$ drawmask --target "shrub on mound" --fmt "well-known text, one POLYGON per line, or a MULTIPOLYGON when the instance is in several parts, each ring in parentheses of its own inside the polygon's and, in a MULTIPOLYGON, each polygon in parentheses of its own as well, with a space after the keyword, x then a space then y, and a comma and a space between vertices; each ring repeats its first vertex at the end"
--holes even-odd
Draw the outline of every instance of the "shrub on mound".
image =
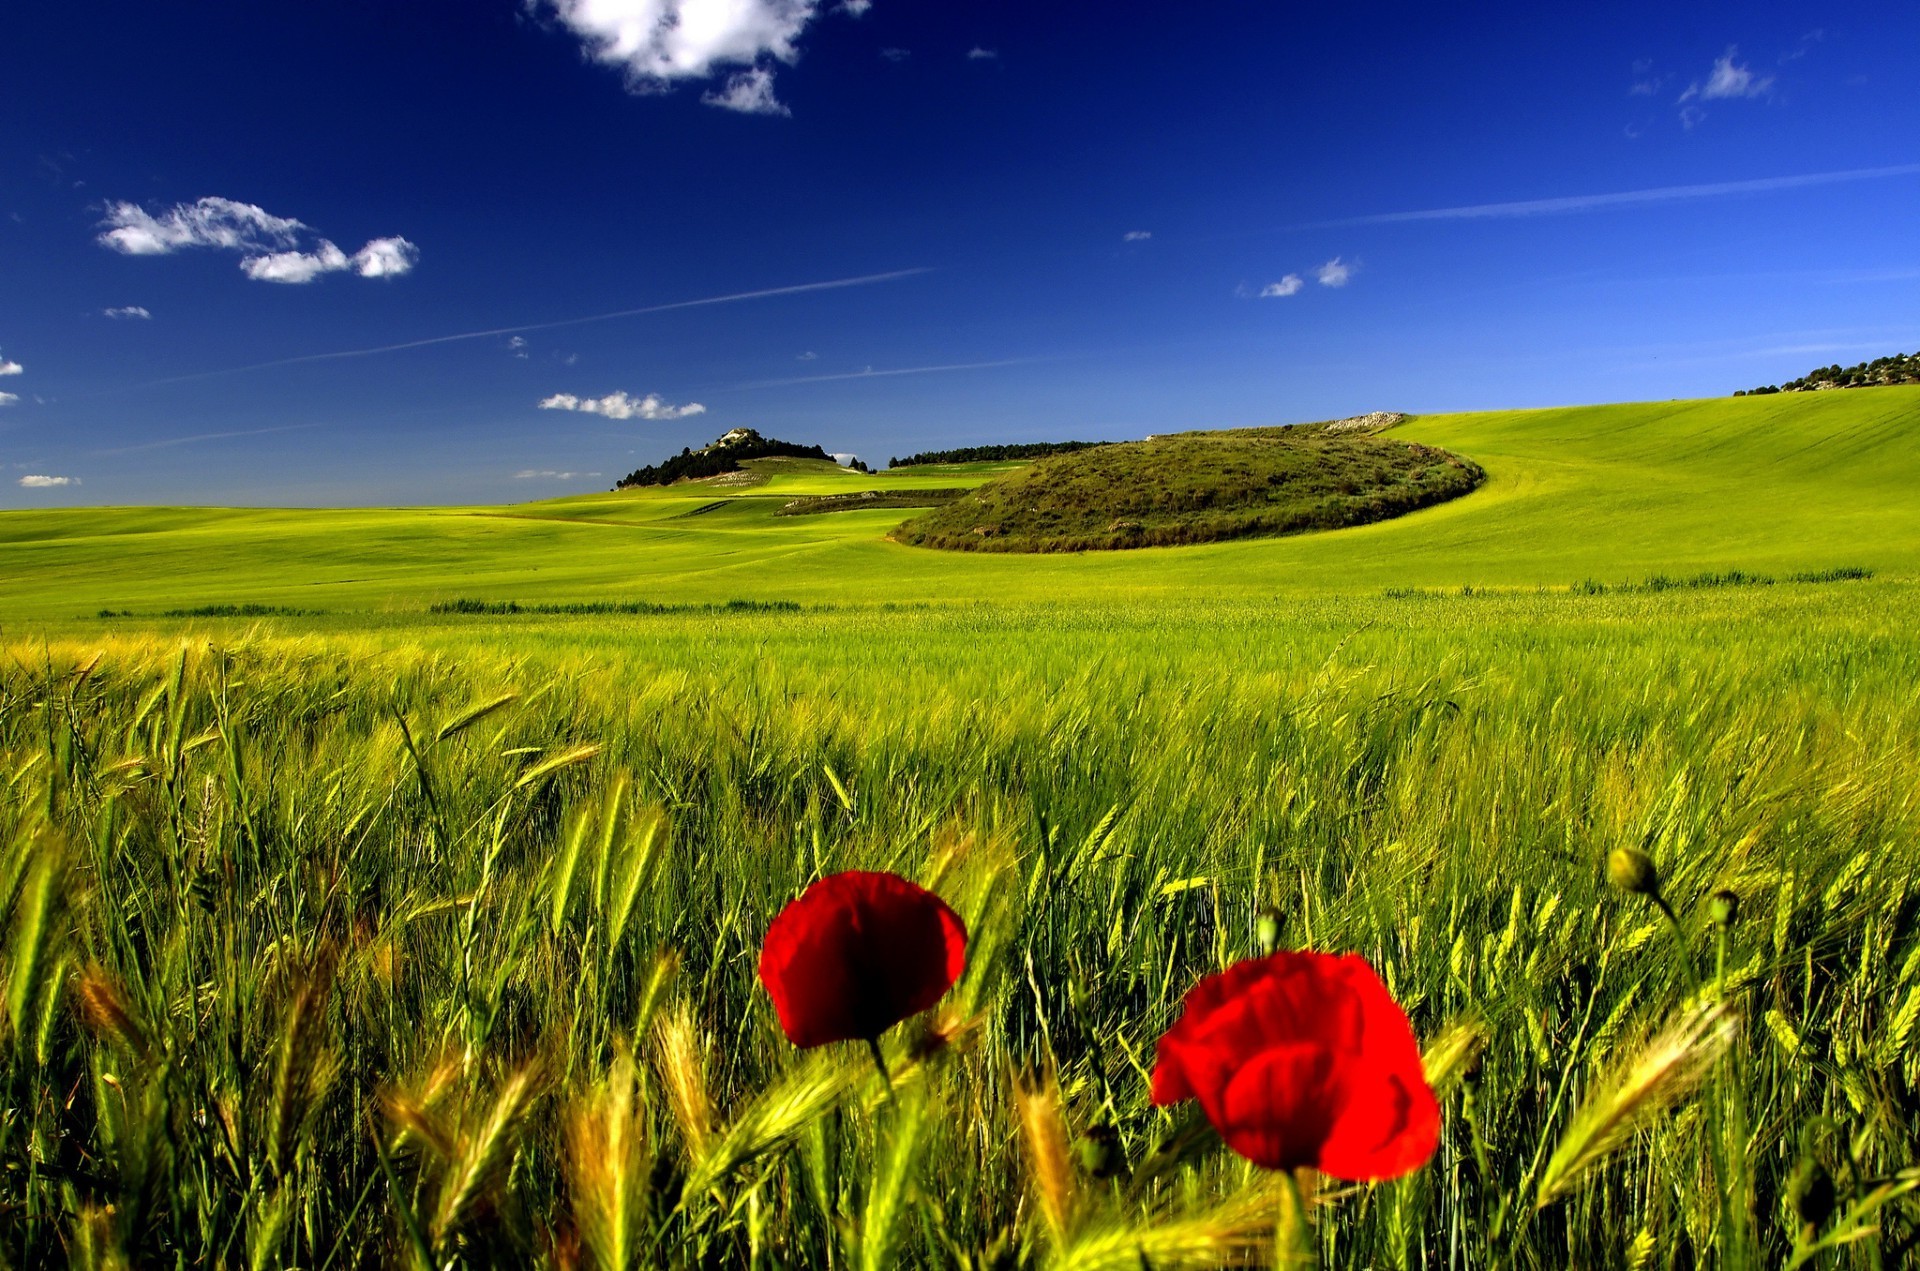
POLYGON ((989 482, 965 496, 904 523, 892 535, 899 542, 945 549, 1026 552, 1075 551, 1175 545, 1338 528, 1384 520, 1469 493, 1485 478, 1477 463, 1441 449, 1367 433, 1329 431, 1324 425, 1179 434, 1104 446, 1049 458, 989 482))

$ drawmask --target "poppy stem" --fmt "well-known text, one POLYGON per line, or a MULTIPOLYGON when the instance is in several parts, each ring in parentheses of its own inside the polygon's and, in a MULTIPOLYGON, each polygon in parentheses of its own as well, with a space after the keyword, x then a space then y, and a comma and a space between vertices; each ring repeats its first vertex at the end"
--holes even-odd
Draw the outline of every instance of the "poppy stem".
POLYGON ((1318 1266, 1318 1259, 1307 1215, 1307 1206, 1295 1170, 1279 1170, 1282 1181, 1282 1211, 1277 1231, 1276 1266, 1280 1268, 1313 1268, 1318 1266))
POLYGON ((889 1100, 893 1100, 893 1084, 880 1046, 876 1038, 870 1037, 865 1039, 870 1054, 879 1072, 889 1100))

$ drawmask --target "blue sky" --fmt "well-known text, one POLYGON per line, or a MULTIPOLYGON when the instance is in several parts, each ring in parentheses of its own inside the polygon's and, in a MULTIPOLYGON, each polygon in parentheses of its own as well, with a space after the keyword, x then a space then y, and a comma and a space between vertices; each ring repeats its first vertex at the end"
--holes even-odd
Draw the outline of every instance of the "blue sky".
POLYGON ((1920 345, 1920 9, 1910 4, 1479 5, 1472 14, 1390 5, 929 3, 925 0, 356 0, 318 6, 215 0, 187 5, 18 6, 0 26, 0 507, 157 502, 308 504, 498 502, 602 488, 630 469, 739 425, 881 462, 922 448, 1310 420, 1377 409, 1428 411, 1709 395, 1920 345))

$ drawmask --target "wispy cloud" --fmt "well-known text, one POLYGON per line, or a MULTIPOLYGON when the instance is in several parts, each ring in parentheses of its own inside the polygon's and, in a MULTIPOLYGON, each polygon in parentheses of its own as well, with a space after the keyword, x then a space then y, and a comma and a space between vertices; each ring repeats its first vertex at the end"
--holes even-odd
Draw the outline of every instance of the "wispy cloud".
POLYGON ((1302 290, 1305 284, 1303 279, 1299 274, 1289 273, 1279 280, 1265 285, 1258 293, 1259 298, 1281 298, 1293 296, 1302 290))
POLYGON ((106 308, 102 311, 103 315, 111 319, 126 320, 150 320, 152 315, 144 306, 122 306, 106 308))
POLYGON ((1635 61, 1632 65, 1632 78, 1628 91, 1630 96, 1654 96, 1660 93, 1671 77, 1666 74, 1654 74, 1654 63, 1652 59, 1643 58, 1635 61))
POLYGON ((872 7, 873 0, 840 0, 834 11, 856 18, 863 17, 872 7))
POLYGON ((1693 100, 1720 100, 1761 97, 1771 90, 1775 80, 1772 75, 1758 75, 1750 67, 1737 62, 1738 48, 1731 46, 1716 60, 1706 81, 1695 81, 1683 92, 1678 100, 1683 103, 1693 100))
MULTIPOLYGON (((750 100, 773 102, 771 69, 763 64, 766 59, 792 64, 798 57, 797 40, 820 8, 820 0, 529 0, 536 9, 550 12, 583 43, 590 59, 622 70, 630 91, 643 94, 669 91, 678 81, 707 78, 723 66, 745 66, 753 69, 734 77, 725 89, 702 98, 710 104, 757 113, 786 113, 784 107, 755 109, 737 103, 750 100)), ((841 8, 857 16, 865 11, 867 3, 858 0, 841 8)))
POLYGON ((1322 286, 1334 288, 1344 287, 1350 280, 1355 270, 1355 266, 1338 256, 1317 267, 1313 272, 1316 279, 1322 286))
POLYGON ((1813 47, 1823 41, 1826 35, 1824 28, 1816 28, 1803 35, 1793 48, 1779 58, 1779 62, 1783 65, 1799 60, 1807 55, 1813 47))
POLYGON ((880 56, 885 60, 896 63, 904 62, 911 57, 911 50, 895 47, 885 47, 880 50, 880 56))
POLYGON ((569 411, 599 415, 614 420, 638 418, 646 420, 672 420, 706 413, 706 407, 698 402, 677 406, 666 402, 657 395, 650 393, 637 399, 620 390, 600 398, 582 398, 573 394, 556 393, 539 402, 539 409, 569 411))
POLYGON ((21 487, 31 489, 42 489, 75 486, 82 484, 77 477, 30 474, 19 477, 17 484, 21 487))
POLYGON ((809 350, 801 353, 797 355, 796 360, 801 361, 812 361, 816 360, 818 356, 816 352, 809 350))
POLYGON ((973 46, 966 55, 968 60, 995 60, 1000 56, 997 50, 985 48, 980 46, 973 46))
POLYGON ((309 423, 242 430, 203 433, 162 439, 120 447, 96 450, 91 453, 103 456, 127 455, 207 442, 267 435, 319 428, 320 424, 309 423))
POLYGON ((1141 230, 1133 230, 1122 234, 1123 242, 1141 242, 1150 240, 1152 236, 1151 231, 1141 230))
POLYGON ((774 94, 772 70, 762 67, 756 67, 731 75, 721 89, 706 93, 702 98, 703 103, 742 113, 779 116, 790 116, 791 112, 774 94))
POLYGON ((1772 192, 1850 182, 1920 175, 1920 163, 1740 181, 1661 187, 1631 191, 1469 205, 1377 214, 1294 226, 1289 228, 1304 229, 1452 220, 1507 219, 1579 213, 1605 209, 1772 192))
POLYGON ((932 272, 927 266, 840 279, 755 290, 640 307, 580 317, 458 333, 369 347, 305 355, 149 381, 145 387, 176 383, 292 365, 364 357, 464 341, 491 338, 716 305, 870 285, 899 280, 932 272))
POLYGON ((108 204, 104 230, 98 238, 102 245, 129 255, 162 255, 188 248, 207 247, 254 252, 270 248, 292 246, 307 228, 300 220, 272 215, 258 206, 211 195, 189 204, 180 204, 155 216, 131 201, 108 204))
POLYGON ((17 362, 0 357, 0 377, 16 376, 24 373, 24 366, 17 362))
POLYGON ((539 479, 563 481, 571 481, 584 478, 597 478, 603 474, 596 472, 587 472, 523 469, 512 474, 515 480, 534 480, 539 479))
MULTIPOLYGON (((350 255, 329 240, 311 236, 309 226, 294 218, 275 216, 256 205, 210 196, 154 214, 129 201, 109 204, 98 243, 121 254, 139 256, 167 255, 186 249, 209 248, 242 252, 241 271, 254 280, 303 285, 326 273, 351 271, 362 277, 396 277, 411 272, 418 258, 418 248, 402 236, 375 238, 350 255)), ((129 311, 116 316, 136 316, 129 311)))
POLYGON ((1025 364, 1041 360, 1034 358, 1016 358, 980 362, 877 369, 870 367, 854 372, 828 374, 749 382, 733 386, 744 389, 792 386, 802 384, 978 370, 1025 364))
POLYGON ((18 395, 8 392, 0 391, 0 407, 12 406, 16 404, 21 400, 18 395))

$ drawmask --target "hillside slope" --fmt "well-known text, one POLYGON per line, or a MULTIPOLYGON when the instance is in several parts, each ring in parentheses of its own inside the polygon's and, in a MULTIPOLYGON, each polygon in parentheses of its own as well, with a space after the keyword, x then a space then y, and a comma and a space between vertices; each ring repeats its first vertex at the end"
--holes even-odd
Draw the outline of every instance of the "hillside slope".
POLYGON ((904 516, 897 507, 782 518, 774 512, 793 496, 976 485, 1007 465, 972 465, 866 476, 793 460, 757 485, 727 489, 707 482, 503 508, 330 510, 108 509, 0 513, 0 619, 73 618, 106 608, 144 612, 212 604, 279 604, 330 611, 420 607, 442 599, 719 601, 748 598, 840 603, 1310 594, 1402 587, 1556 586, 1733 568, 1775 574, 1857 564, 1890 576, 1920 574, 1920 387, 1417 417, 1387 435, 1438 445, 1479 462, 1489 479, 1470 496, 1381 524, 1287 538, 1077 555, 940 554, 885 541, 904 516))

